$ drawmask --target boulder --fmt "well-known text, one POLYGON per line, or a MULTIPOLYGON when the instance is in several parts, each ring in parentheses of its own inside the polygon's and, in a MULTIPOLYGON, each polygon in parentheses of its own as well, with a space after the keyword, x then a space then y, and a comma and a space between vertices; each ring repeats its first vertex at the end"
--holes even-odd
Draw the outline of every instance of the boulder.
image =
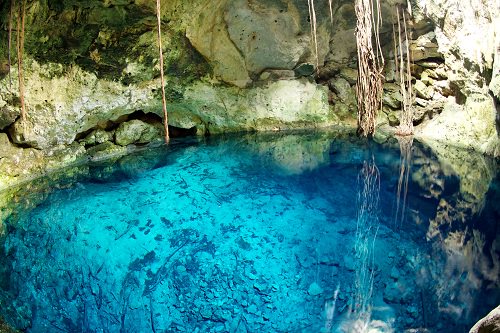
POLYGON ((410 52, 412 56, 412 61, 418 61, 431 58, 443 58, 442 54, 438 50, 438 45, 436 39, 436 34, 432 31, 420 36, 414 41, 410 42, 410 52))
POLYGON ((475 324, 468 333, 500 333, 500 305, 494 309, 487 315, 475 324))
POLYGON ((19 104, 12 99, 8 100, 4 100, 0 94, 0 130, 4 130, 7 127, 15 122, 15 120, 21 115, 20 108, 16 105, 19 104))
POLYGON ((120 124, 115 133, 115 143, 121 146, 126 146, 130 144, 141 144, 150 142, 156 139, 160 138, 163 133, 162 125, 154 124, 149 124, 144 122, 140 120, 135 119, 130 121, 120 124))
MULTIPOLYGON (((290 1, 285 4, 278 1, 215 0, 217 1, 198 1, 189 8, 193 12, 189 16, 191 20, 186 26, 186 35, 193 46, 211 64, 216 78, 232 85, 240 87, 246 87, 264 71, 269 69, 282 70, 291 70, 296 69, 299 63, 316 63, 316 58, 311 50, 309 27, 307 12, 298 1, 290 1)), ((327 25, 318 22, 317 32, 318 40, 318 61, 320 65, 324 63, 325 57, 329 50, 328 44, 331 30, 327 25)), ((299 77, 306 74, 296 73, 299 77)))
POLYGON ((481 152, 485 152, 489 149, 495 151, 498 146, 499 141, 496 126, 496 109, 492 98, 481 94, 475 94, 468 97, 464 105, 457 104, 452 98, 448 98, 447 102, 439 115, 434 116, 432 120, 428 122, 416 131, 416 136, 425 139, 429 139, 451 143, 456 146, 473 148, 481 152))
POLYGON ((415 84, 413 86, 417 96, 424 99, 428 100, 432 99, 434 91, 433 91, 432 87, 427 86, 427 85, 420 80, 416 80, 415 84))
POLYGON ((103 143, 92 147, 87 150, 87 153, 92 161, 98 161, 107 159, 111 157, 125 155, 127 152, 127 148, 120 146, 108 141, 108 142, 103 143))
POLYGON ((315 282, 314 282, 312 283, 311 283, 308 289, 308 294, 312 296, 317 296, 323 293, 323 289, 315 282))
POLYGON ((12 155, 16 148, 12 145, 6 133, 0 133, 0 159, 7 157, 9 157, 12 155))
POLYGON ((384 92, 382 97, 383 101, 383 105, 384 104, 394 109, 400 109, 402 104, 402 96, 400 92, 400 88, 399 85, 390 83, 386 83, 384 86, 384 92))
POLYGON ((355 92, 347 80, 341 77, 337 77, 330 80, 328 84, 331 90, 336 93, 339 99, 347 105, 356 104, 355 92))
POLYGON ((348 81, 351 86, 355 85, 357 82, 358 73, 357 69, 349 68, 350 67, 345 67, 341 69, 339 74, 340 76, 341 77, 348 81))
POLYGON ((400 123, 400 121, 399 116, 400 112, 392 111, 387 116, 387 120, 388 118, 389 125, 394 127, 399 125, 400 123))
POLYGON ((88 146, 99 144, 103 143, 107 141, 111 141, 113 139, 114 133, 112 132, 106 131, 103 129, 98 129, 94 130, 85 137, 81 142, 88 146))
MULTIPOLYGON (((223 18, 230 38, 244 58, 246 67, 251 76, 260 73, 266 68, 283 69, 294 69, 302 57, 309 52, 310 47, 308 35, 302 35, 301 22, 302 16, 293 3, 289 4, 291 8, 275 3, 260 4, 259 1, 251 2, 244 0, 234 0, 229 2, 223 18)), ((328 40, 328 36, 322 39, 328 40)))

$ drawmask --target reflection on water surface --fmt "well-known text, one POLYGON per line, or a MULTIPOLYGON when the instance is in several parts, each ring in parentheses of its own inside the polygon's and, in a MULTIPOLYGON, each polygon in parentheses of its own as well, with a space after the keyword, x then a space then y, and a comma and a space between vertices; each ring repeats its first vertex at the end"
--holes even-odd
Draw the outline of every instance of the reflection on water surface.
POLYGON ((0 194, 2 223, 0 271, 0 313, 11 326, 29 332, 347 332, 464 332, 500 302, 499 276, 500 272, 499 187, 497 165, 481 156, 452 152, 435 154, 419 143, 400 145, 396 142, 384 144, 364 143, 347 135, 340 139, 329 133, 264 135, 177 142, 166 148, 145 151, 107 164, 80 166, 0 194))

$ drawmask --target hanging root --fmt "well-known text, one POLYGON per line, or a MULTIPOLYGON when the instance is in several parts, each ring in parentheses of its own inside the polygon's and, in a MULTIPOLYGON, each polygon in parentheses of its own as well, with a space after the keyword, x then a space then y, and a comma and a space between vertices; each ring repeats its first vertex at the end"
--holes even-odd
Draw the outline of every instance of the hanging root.
POLYGON ((311 37, 312 41, 313 41, 315 53, 316 67, 316 72, 320 71, 319 70, 319 61, 318 48, 317 33, 317 29, 316 14, 314 4, 314 0, 308 0, 309 15, 310 19, 311 37))
POLYGON ((166 105, 165 84, 164 78, 163 61, 162 45, 161 38, 161 0, 156 0, 157 27, 157 34, 159 51, 160 69, 161 82, 162 96, 162 108, 164 116, 165 143, 169 143, 170 139, 169 136, 168 121, 168 117, 166 105))
POLYGON ((21 118, 24 125, 26 120, 26 113, 24 93, 23 66, 24 39, 25 22, 26 2, 25 0, 22 0, 19 6, 17 24, 17 46, 18 68, 18 72, 19 90, 21 109, 21 118))
POLYGON ((365 161, 358 177, 357 212, 356 235, 354 248, 356 257, 356 270, 355 287, 356 293, 353 302, 353 310, 357 317, 362 320, 366 319, 370 316, 371 300, 373 292, 374 278, 374 247, 379 225, 378 213, 379 209, 380 183, 380 174, 373 157, 371 161, 365 161))
POLYGON ((8 24, 8 57, 9 77, 9 88, 11 92, 12 90, 12 86, 11 65, 11 55, 12 35, 12 22, 13 16, 14 0, 11 0, 10 3, 9 21, 8 24))
POLYGON ((395 224, 399 226, 403 224, 405 216, 408 185, 411 163, 411 155, 413 140, 413 136, 396 136, 399 143, 400 149, 400 172, 398 181, 397 194, 397 198, 395 220, 395 224), (401 192, 403 192, 403 202, 401 206, 401 192), (400 205, 401 207, 401 215, 399 215, 400 211, 400 205))
POLYGON ((330 20, 333 27, 333 13, 332 4, 332 0, 329 0, 329 6, 330 20))
MULTIPOLYGON (((409 47, 409 37, 407 29, 407 22, 404 9, 403 9, 396 5, 397 23, 398 29, 397 29, 399 49, 399 67, 397 64, 396 68, 399 80, 401 94, 403 99, 402 104, 402 110, 400 120, 400 124, 396 130, 396 134, 401 136, 412 135, 414 131, 413 126, 413 110, 412 106, 413 102, 413 91, 411 78, 411 63, 409 47), (402 34, 404 34, 404 45, 405 49, 403 51, 403 43, 402 34), (403 31, 401 27, 401 17, 403 22, 403 31), (399 14, 401 10, 402 15, 399 14)), ((398 64, 398 55, 396 51, 395 56, 395 63, 398 64)), ((395 33, 393 33, 393 38, 395 39, 395 33)))
POLYGON ((379 0, 376 0, 376 16, 371 14, 374 6, 372 0, 355 0, 355 8, 357 19, 356 36, 358 59, 358 79, 356 88, 358 103, 358 135, 365 136, 372 136, 375 131, 375 126, 377 111, 381 106, 381 102, 383 90, 383 75, 384 59, 381 50, 379 35, 379 30, 381 22, 380 7, 379 0), (376 45, 374 50, 372 42, 372 34, 375 33, 375 41, 376 45), (375 25, 375 31, 373 31, 373 25, 375 25))

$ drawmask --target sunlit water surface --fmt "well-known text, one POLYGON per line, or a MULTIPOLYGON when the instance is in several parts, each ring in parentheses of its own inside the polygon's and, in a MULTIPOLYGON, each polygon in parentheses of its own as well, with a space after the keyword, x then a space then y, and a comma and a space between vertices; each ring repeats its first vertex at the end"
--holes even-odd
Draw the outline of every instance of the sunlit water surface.
POLYGON ((466 332, 476 321, 500 303, 499 274, 500 270, 499 181, 496 162, 482 159, 462 162, 457 166, 440 164, 429 148, 415 142, 408 155, 401 154, 397 141, 384 146, 347 137, 336 139, 329 133, 312 134, 260 135, 199 141, 193 139, 174 142, 170 147, 148 150, 108 164, 82 166, 26 186, 8 198, 19 205, 3 208, 4 223, 0 246, 0 314, 12 327, 29 332, 454 332, 466 332))

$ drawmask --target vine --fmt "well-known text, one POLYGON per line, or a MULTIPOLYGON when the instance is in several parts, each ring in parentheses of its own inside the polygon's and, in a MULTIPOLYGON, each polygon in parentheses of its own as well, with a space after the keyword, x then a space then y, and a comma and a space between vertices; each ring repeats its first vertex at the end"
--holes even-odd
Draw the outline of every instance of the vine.
POLYGON ((383 77, 384 59, 381 50, 379 35, 380 26, 382 21, 381 17, 379 0, 355 0, 355 10, 357 19, 356 34, 356 39, 358 59, 358 74, 356 90, 358 103, 358 118, 357 123, 358 127, 357 134, 366 137, 374 135, 377 111, 381 106, 381 102, 383 90, 383 77), (373 46, 372 39, 372 35, 375 35, 375 49, 373 46), (375 15, 372 11, 376 9, 375 15))
POLYGON ((156 0, 157 27, 157 33, 159 51, 160 69, 161 82, 162 96, 162 107, 164 118, 165 142, 168 144, 170 140, 169 134, 168 123, 168 117, 166 105, 165 83, 164 76, 163 63, 164 63, 163 59, 163 55, 161 37, 161 0, 156 0))

